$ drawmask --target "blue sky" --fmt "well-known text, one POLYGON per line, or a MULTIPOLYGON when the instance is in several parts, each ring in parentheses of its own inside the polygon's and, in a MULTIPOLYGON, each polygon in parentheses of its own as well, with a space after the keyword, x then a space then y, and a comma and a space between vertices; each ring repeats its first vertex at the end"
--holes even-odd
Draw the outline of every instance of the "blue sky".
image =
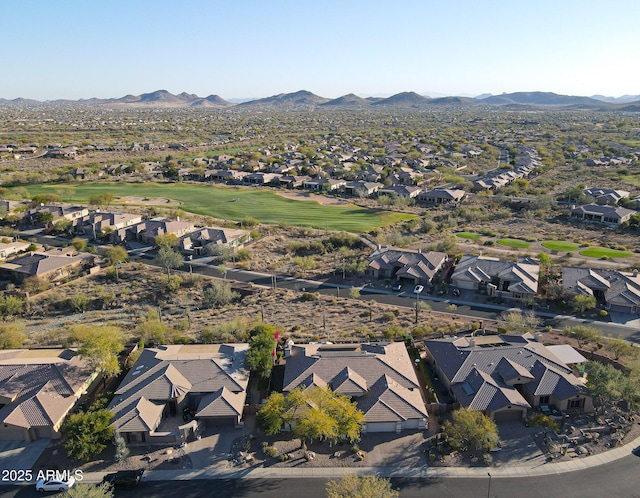
POLYGON ((170 0, 0 0, 0 43, 4 60, 0 78, 0 98, 28 97, 41 100, 63 98, 117 97, 165 89, 173 93, 217 94, 224 98, 256 98, 305 89, 330 99, 352 92, 361 96, 387 96, 406 90, 428 95, 469 95, 538 90, 573 95, 640 95, 640 3, 636 0, 538 0, 534 1, 506 0, 387 0, 170 0))

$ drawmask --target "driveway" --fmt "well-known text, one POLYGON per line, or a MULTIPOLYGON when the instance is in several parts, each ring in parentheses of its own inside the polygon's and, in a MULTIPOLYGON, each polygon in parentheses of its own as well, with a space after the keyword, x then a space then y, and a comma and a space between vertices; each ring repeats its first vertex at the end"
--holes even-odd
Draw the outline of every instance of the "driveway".
POLYGON ((44 450, 50 442, 50 439, 42 439, 29 443, 22 441, 0 441, 0 469, 7 470, 24 470, 31 469, 44 450))
POLYGON ((525 426, 520 422, 501 422, 497 424, 499 433, 502 450, 492 453, 494 466, 502 466, 525 465, 530 467, 545 464, 546 458, 534 440, 529 428, 525 426))

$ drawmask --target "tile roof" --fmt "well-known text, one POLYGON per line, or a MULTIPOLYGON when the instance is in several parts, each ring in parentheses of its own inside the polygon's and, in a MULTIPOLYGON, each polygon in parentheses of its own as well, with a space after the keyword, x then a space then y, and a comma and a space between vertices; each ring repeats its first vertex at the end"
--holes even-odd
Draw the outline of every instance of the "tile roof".
POLYGON ((238 416, 242 416, 246 396, 244 392, 240 393, 234 393, 230 391, 224 386, 215 392, 205 395, 201 400, 197 409, 196 417, 215 417, 238 416))
POLYGON ((47 426, 57 428, 64 417, 73 406, 94 374, 85 361, 77 356, 74 350, 52 350, 5 350, 0 357, 0 404, 4 405, 0 410, 0 422, 25 428, 47 426))
MULTIPOLYGON (((236 393, 244 399, 248 382, 248 372, 244 365, 248 344, 222 345, 172 345, 145 349, 122 382, 109 406, 116 414, 112 424, 121 431, 133 431, 131 424, 126 420, 134 414, 133 409, 139 409, 138 403, 142 398, 148 402, 140 404, 150 415, 153 420, 156 410, 149 403, 153 401, 166 401, 179 398, 191 392, 210 394, 218 392, 224 388, 224 400, 236 400, 236 393)), ((154 428, 138 430, 156 430, 154 428)), ((148 416, 144 422, 148 424, 148 416)))
POLYGON ((342 392, 355 397, 359 408, 365 412, 366 422, 398 421, 410 418, 426 418, 427 414, 416 374, 404 343, 382 343, 335 345, 324 345, 314 344, 293 346, 285 367, 284 386, 283 391, 287 392, 301 385, 308 388, 317 385, 322 387, 328 383, 336 392, 342 392))
POLYGON ((577 378, 571 369, 542 344, 531 340, 527 334, 516 339, 511 336, 501 336, 493 342, 474 344, 460 339, 426 340, 425 344, 431 356, 449 381, 453 392, 462 405, 476 409, 493 411, 509 404, 523 406, 526 402, 522 396, 511 384, 520 384, 536 395, 553 395, 563 399, 579 394, 589 394, 582 380, 577 378))
POLYGON ((489 258, 481 256, 464 255, 458 263, 451 277, 452 282, 467 281, 477 284, 483 281, 490 282, 494 276, 502 281, 506 281, 510 282, 508 289, 509 292, 531 293, 537 294, 539 274, 539 264, 530 260, 514 262, 502 261, 495 258, 489 258))

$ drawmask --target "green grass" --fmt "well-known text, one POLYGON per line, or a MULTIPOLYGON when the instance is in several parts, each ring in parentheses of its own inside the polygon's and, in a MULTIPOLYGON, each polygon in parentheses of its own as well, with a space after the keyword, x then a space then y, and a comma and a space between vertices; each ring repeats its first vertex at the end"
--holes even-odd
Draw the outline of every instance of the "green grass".
POLYGON ((112 193, 118 197, 139 196, 150 198, 165 198, 181 202, 180 209, 189 212, 214 217, 219 219, 239 221, 246 216, 253 217, 262 223, 275 224, 283 222, 293 225, 301 225, 354 232, 362 232, 415 218, 412 214, 385 211, 380 209, 367 209, 352 205, 337 206, 321 205, 316 202, 294 200, 285 198, 267 189, 247 188, 225 188, 202 185, 173 183, 169 184, 146 183, 142 184, 120 183, 74 183, 69 184, 53 184, 31 185, 26 187, 31 196, 44 193, 60 194, 65 202, 87 204, 90 197, 98 193, 112 193))
POLYGON ((582 250, 578 253, 583 256, 597 258, 601 258, 605 257, 610 258, 625 258, 633 256, 633 253, 627 251, 619 250, 612 249, 603 247, 593 247, 582 250))
POLYGON ((468 232, 460 232, 455 234, 456 236, 461 238, 466 239, 476 240, 481 238, 483 236, 480 234, 468 232))
POLYGON ((550 250, 555 251, 567 252, 568 251, 574 251, 578 249, 579 245, 574 243, 563 241, 547 241, 540 244, 544 247, 550 250))
POLYGON ((512 239, 507 238, 503 239, 499 239, 497 242, 502 245, 514 248, 527 248, 530 246, 530 242, 518 239, 512 239))

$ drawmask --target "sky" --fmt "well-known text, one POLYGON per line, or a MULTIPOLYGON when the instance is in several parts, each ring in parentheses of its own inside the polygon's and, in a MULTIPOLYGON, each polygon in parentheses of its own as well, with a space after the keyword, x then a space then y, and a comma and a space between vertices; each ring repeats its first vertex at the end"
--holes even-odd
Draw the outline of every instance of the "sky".
POLYGON ((410 90, 427 96, 497 94, 521 91, 547 91, 561 94, 618 96, 640 94, 640 1, 629 0, 347 0, 0 0, 0 50, 3 62, 0 71, 0 98, 31 98, 39 100, 124 97, 164 89, 174 93, 188 92, 204 97, 215 93, 225 99, 255 99, 304 89, 329 99, 352 93, 362 96, 387 96, 410 90))

